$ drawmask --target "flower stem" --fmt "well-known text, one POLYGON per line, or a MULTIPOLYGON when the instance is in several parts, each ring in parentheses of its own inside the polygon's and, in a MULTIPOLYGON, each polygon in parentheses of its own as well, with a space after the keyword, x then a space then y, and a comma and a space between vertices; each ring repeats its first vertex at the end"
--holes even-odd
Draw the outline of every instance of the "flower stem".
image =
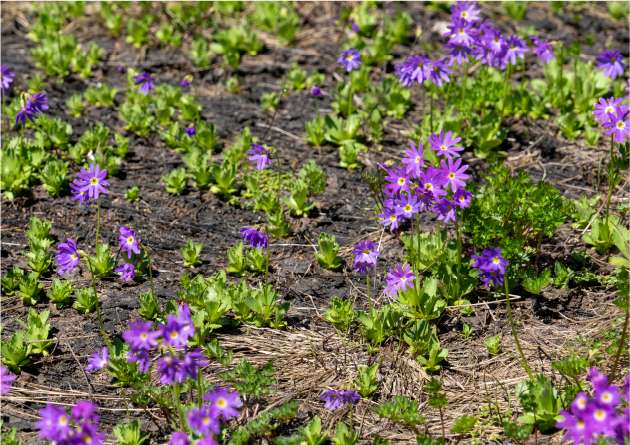
POLYGON ((433 95, 431 91, 429 91, 430 105, 430 133, 433 133, 433 95))
POLYGON ((630 321, 630 309, 626 308, 625 312, 624 323, 620 341, 619 345, 616 352, 614 361, 612 366, 611 375, 611 381, 614 381, 616 378, 617 370, 619 363, 619 361, 627 342, 629 325, 630 321))
POLYGON ((457 248, 458 254, 457 256, 458 266, 461 266, 462 254, 462 241, 461 232, 458 215, 456 213, 455 222, 455 227, 457 242, 457 248))
POLYGON ((370 276, 369 271, 366 276, 366 283, 368 302, 370 310, 374 309, 373 308, 372 297, 371 285, 370 280, 370 276))
POLYGON ((100 204, 97 200, 96 224, 96 230, 95 239, 96 241, 95 245, 95 249, 97 249, 99 244, 100 239, 100 204))
POLYGON ((610 155, 608 177, 608 187, 606 201, 605 216, 606 224, 608 225, 610 206, 614 184, 615 179, 613 174, 614 164, 614 140, 611 134, 610 141, 610 155))
POLYGON ((511 328, 512 335, 514 339, 516 348, 520 357, 522 366, 527 373, 530 379, 532 378, 532 371, 526 358, 523 352, 518 335, 515 322, 513 317, 508 287, 507 276, 504 276, 504 285, 506 302, 506 306, 508 318, 511 328))
POLYGON ((110 350, 113 350, 113 346, 110 339, 105 330, 101 308, 101 303, 98 296, 96 285, 96 278, 89 258, 86 258, 91 277, 91 286, 95 296, 97 299, 96 311, 98 326, 99 324, 99 331, 104 341, 110 350))

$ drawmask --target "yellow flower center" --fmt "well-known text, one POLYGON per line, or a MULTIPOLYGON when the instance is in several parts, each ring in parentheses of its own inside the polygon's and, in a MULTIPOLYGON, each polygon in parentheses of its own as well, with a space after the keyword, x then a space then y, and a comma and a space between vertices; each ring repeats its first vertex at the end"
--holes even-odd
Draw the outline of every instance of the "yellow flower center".
POLYGON ((207 417, 207 416, 203 418, 202 422, 204 426, 208 426, 209 425, 211 421, 210 417, 207 417))
POLYGON ((465 32, 464 28, 460 28, 459 30, 459 34, 462 35, 466 34, 465 33, 465 32))
POLYGON ((404 207, 404 211, 407 212, 407 213, 412 211, 412 206, 409 204, 408 204, 404 207))
POLYGON ((346 59, 348 62, 353 61, 354 57, 352 54, 348 54, 346 57, 346 59))
POLYGON ((178 332, 176 331, 171 331, 171 333, 169 335, 171 339, 174 339, 178 337, 178 332))
POLYGON ((623 130, 625 127, 625 122, 623 121, 618 121, 616 125, 617 128, 621 130, 623 130))
POLYGON ((597 409, 594 413, 594 417, 596 420, 601 422, 601 421, 605 420, 606 416, 606 412, 605 411, 601 409, 597 409))
POLYGON ((610 105, 606 107, 604 111, 606 112, 604 113, 613 113, 614 111, 614 107, 613 107, 610 105))
POLYGON ((223 398, 221 397, 217 399, 216 404, 219 408, 225 408, 227 405, 227 401, 223 398))
POLYGON ((576 423, 577 428, 581 430, 583 430, 585 427, 585 422, 581 420, 578 420, 576 423))
POLYGON ((609 392, 607 391, 603 393, 601 398, 603 402, 609 403, 612 399, 612 394, 609 392))
POLYGON ((463 195, 459 197, 459 201, 462 202, 466 201, 465 200, 465 196, 463 195))
POLYGON ((87 434, 82 437, 82 439, 84 444, 91 444, 92 442, 93 441, 91 436, 87 434))
POLYGON ((419 164, 421 159, 420 156, 416 156, 415 159, 415 163, 418 164, 419 164))
POLYGON ((391 214, 389 218, 391 222, 395 222, 397 220, 397 216, 395 214, 391 214))
POLYGON ((443 151, 447 151, 448 149, 448 148, 445 144, 441 144, 443 145, 440 145, 440 150, 443 151))
POLYGON ((499 257, 497 256, 495 256, 492 260, 493 263, 498 265, 500 262, 499 257))
POLYGON ((424 186, 425 190, 427 190, 432 191, 433 189, 433 184, 431 183, 425 183, 424 186))
POLYGON ((144 332, 140 334, 140 339, 144 341, 147 340, 148 336, 149 335, 145 332, 144 332))
POLYGON ((133 236, 129 236, 127 239, 127 244, 132 245, 134 242, 134 238, 133 236))
POLYGON ((406 178, 402 177, 401 176, 398 180, 398 185, 400 186, 404 186, 406 182, 406 178))
POLYGON ((455 173, 451 172, 448 174, 448 178, 450 179, 454 179, 455 177, 455 173))
POLYGON ((461 17, 465 19, 468 18, 468 12, 466 11, 462 11, 460 15, 461 17))
POLYGON ((72 256, 70 256, 73 261, 78 259, 78 256, 74 253, 72 254, 70 255, 72 256))
POLYGON ((98 185, 99 183, 99 179, 96 177, 92 177, 90 180, 90 184, 94 186, 98 185))
POLYGON ((64 426, 68 425, 68 420, 67 416, 63 415, 61 416, 60 416, 58 420, 58 424, 61 426, 64 426))
POLYGON ((587 403, 585 398, 579 398, 577 401, 577 405, 580 410, 585 409, 587 403))
POLYGON ((404 276, 400 278, 401 282, 403 282, 403 283, 407 281, 407 277, 405 276, 404 276))

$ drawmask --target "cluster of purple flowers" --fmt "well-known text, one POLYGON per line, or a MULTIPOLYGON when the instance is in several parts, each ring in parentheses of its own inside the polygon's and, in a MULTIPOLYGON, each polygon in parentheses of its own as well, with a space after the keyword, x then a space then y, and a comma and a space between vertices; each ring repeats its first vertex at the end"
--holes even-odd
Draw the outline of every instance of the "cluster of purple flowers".
POLYGON ((505 273, 509 262, 502 256, 502 252, 500 248, 487 248, 479 255, 473 255, 473 267, 479 271, 481 281, 486 286, 495 285, 503 285, 505 273))
POLYGON ((440 221, 449 222, 456 221, 456 208, 465 208, 469 206, 472 196, 465 188, 469 176, 465 173, 468 168, 459 158, 459 153, 464 148, 458 145, 460 138, 454 136, 451 131, 434 134, 429 137, 430 148, 442 159, 438 168, 430 165, 425 167, 422 143, 417 145, 410 143, 410 148, 406 151, 401 166, 396 166, 392 168, 383 167, 386 172, 384 189, 385 199, 382 212, 379 216, 381 223, 392 231, 398 229, 402 221, 411 219, 421 211, 432 211, 440 221))
POLYGON ((265 233, 254 228, 240 228, 240 234, 242 238, 250 247, 257 248, 268 248, 268 237, 265 233))
POLYGON ((103 443, 106 435, 98 431, 100 419, 97 413, 98 407, 93 403, 89 401, 80 401, 72 407, 70 415, 64 408, 51 404, 47 404, 47 406, 39 411, 41 419, 37 422, 37 427, 39 431, 39 436, 58 445, 67 445, 84 444, 99 445, 103 443))
POLYGON ((10 87, 14 80, 15 76, 14 72, 11 71, 7 66, 2 64, 0 67, 0 90, 5 93, 10 87))
POLYGON ((331 411, 337 410, 348 404, 354 405, 358 403, 361 399, 360 395, 356 391, 352 390, 326 390, 321 394, 320 398, 325 404, 325 408, 331 411))
POLYGON ((444 58, 436 60, 432 60, 425 55, 411 55, 402 62, 395 66, 397 76, 403 86, 409 86, 415 83, 423 85, 425 81, 430 81, 439 87, 450 80, 449 76, 452 72, 450 68, 451 64, 449 58, 444 58))
POLYGON ((597 122, 606 130, 606 134, 612 136, 616 142, 623 143, 630 139, 630 112, 628 106, 623 103, 624 99, 612 97, 607 99, 602 98, 595 104, 593 114, 597 122))
MULTIPOLYGON (((119 230, 119 247, 121 251, 127 253, 127 257, 130 261, 133 255, 140 255, 141 252, 138 240, 134 231, 128 227, 122 226, 119 230)), ((121 277, 122 281, 129 282, 135 278, 135 265, 131 262, 125 262, 116 268, 115 270, 121 277)))
MULTIPOLYGON (((204 399, 206 403, 200 407, 191 409, 188 413, 187 418, 190 429, 197 435, 202 437, 200 440, 196 441, 196 445, 213 445, 218 443, 214 440, 214 435, 220 433, 221 421, 228 421, 239 416, 239 409, 243 406, 238 391, 232 391, 221 387, 217 387, 205 394, 204 399)), ((189 445, 192 443, 188 434, 184 432, 174 432, 171 437, 168 445, 189 445)))
POLYGON ((390 299, 394 299, 398 292, 406 290, 414 286, 414 281, 416 277, 409 264, 398 264, 389 270, 386 279, 386 286, 384 290, 385 295, 390 299))
POLYGON ((353 266, 354 271, 362 275, 366 275, 369 271, 374 269, 380 252, 376 243, 370 240, 364 240, 357 243, 354 247, 353 252, 355 256, 353 266))
POLYGON ((248 158, 251 162, 255 163, 255 168, 258 170, 262 170, 268 167, 271 163, 270 155, 270 151, 268 148, 258 144, 252 143, 250 149, 247 154, 248 154, 248 158))
POLYGON ((90 164, 88 169, 82 168, 75 178, 70 184, 70 188, 73 196, 73 199, 81 203, 87 203, 90 201, 97 200, 101 194, 108 194, 109 192, 107 188, 110 184, 107 180, 107 169, 101 169, 99 165, 95 164, 90 164))
POLYGON ((362 62, 361 55, 359 51, 353 48, 351 48, 343 51, 342 52, 337 60, 337 61, 344 69, 347 72, 351 72, 357 69, 361 66, 362 62))
POLYGON ((6 395, 11 389, 12 385, 14 381, 17 377, 13 374, 4 366, 0 364, 0 395, 6 395))
POLYGON ((563 410, 560 414, 562 419, 555 426, 566 430, 564 439, 578 445, 582 443, 586 444, 603 443, 598 440, 602 438, 610 439, 616 443, 623 445, 630 441, 630 403, 630 373, 626 378, 622 387, 615 386, 608 383, 608 378, 595 368, 591 368, 588 373, 588 378, 593 388, 593 393, 592 397, 584 392, 578 393, 569 410, 563 410))
POLYGON ((156 368, 161 383, 167 385, 184 382, 187 378, 196 379, 200 369, 208 365, 208 361, 199 348, 188 349, 188 341, 194 334, 195 330, 188 305, 180 303, 177 314, 169 314, 165 322, 153 330, 153 323, 140 320, 129 323, 129 329, 123 332, 123 338, 130 348, 127 357, 128 362, 134 362, 138 364, 138 369, 143 373, 149 372, 150 366, 150 353, 154 350, 161 349, 161 355, 157 362, 156 368))
POLYGON ((136 85, 139 85, 139 93, 146 95, 155 88, 155 79, 152 75, 147 72, 144 72, 135 76, 134 79, 136 85))
POLYGON ((48 109, 48 99, 46 93, 39 92, 32 94, 25 94, 22 101, 22 106, 16 115, 16 125, 23 124, 28 120, 33 121, 37 115, 48 109))

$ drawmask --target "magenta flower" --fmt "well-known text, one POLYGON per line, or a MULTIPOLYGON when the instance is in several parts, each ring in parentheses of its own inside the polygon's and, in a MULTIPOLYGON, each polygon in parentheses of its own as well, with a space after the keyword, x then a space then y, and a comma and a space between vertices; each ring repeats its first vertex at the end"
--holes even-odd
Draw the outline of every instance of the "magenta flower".
POLYGON ((548 41, 542 40, 535 36, 532 36, 531 38, 534 45, 534 51, 537 57, 543 64, 547 64, 554 59, 553 47, 548 41))
POLYGON ((398 200, 397 205, 395 209, 397 215, 405 219, 411 219, 413 215, 421 211, 422 203, 418 199, 416 195, 412 194, 408 194, 403 196, 398 200))
POLYGON ((268 238, 265 233, 254 228, 243 228, 239 230, 242 238, 250 247, 257 248, 268 248, 268 238))
POLYGON ((448 163, 443 160, 441 161, 440 166, 444 173, 449 185, 451 189, 454 193, 458 191, 458 189, 465 188, 466 182, 469 178, 469 175, 465 174, 465 172, 469 166, 465 164, 462 167, 462 163, 461 159, 457 159, 454 161, 449 158, 448 163))
POLYGON ((212 409, 222 418, 226 421, 239 416, 239 408, 241 408, 242 404, 238 391, 231 391, 225 388, 220 387, 216 387, 204 395, 204 400, 210 404, 212 409))
POLYGON ((102 445, 105 438, 105 434, 98 432, 100 417, 96 414, 97 406, 91 402, 87 401, 80 401, 72 408, 70 416, 63 408, 51 404, 47 404, 45 408, 42 408, 39 412, 41 419, 36 425, 39 430, 39 436, 58 445, 71 445, 80 444, 102 445))
POLYGON ((606 135, 612 135, 616 142, 623 143, 628 139, 630 139, 630 112, 618 108, 610 117, 609 121, 605 122, 602 126, 607 130, 606 135))
POLYGON ((131 229, 125 226, 121 226, 119 230, 119 248, 123 251, 127 253, 129 260, 134 253, 138 255, 140 254, 140 250, 139 245, 135 232, 131 229))
POLYGON ((11 389, 13 383, 17 377, 17 376, 13 374, 4 366, 0 364, 0 395, 6 395, 11 389))
POLYGON ((408 87, 415 82, 421 85, 427 80, 431 61, 426 55, 411 55, 402 62, 395 66, 396 74, 403 86, 408 87))
POLYGON ((587 422, 580 417, 575 416, 566 410, 562 410, 560 413, 561 420, 556 423, 556 428, 565 429, 566 432, 563 438, 566 441, 570 441, 574 444, 591 444, 593 432, 587 422))
POLYGON ((452 131, 446 132, 442 131, 438 134, 431 134, 429 137, 429 142, 432 150, 434 150, 438 156, 443 156, 447 158, 458 157, 460 156, 459 152, 463 151, 463 147, 457 145, 461 140, 459 136, 454 136, 452 131))
POLYGON ((350 72, 357 69, 361 66, 362 62, 361 56, 358 50, 351 48, 350 49, 343 51, 337 60, 337 62, 344 68, 346 72, 350 72))
POLYGON ((625 67, 623 60, 623 56, 619 50, 605 50, 596 57, 597 68, 600 69, 608 78, 614 79, 624 74, 625 67))
POLYGON ((248 159, 256 164, 256 170, 262 170, 268 167, 271 163, 270 154, 270 150, 263 146, 258 144, 252 143, 250 150, 248 152, 248 159))
POLYGON ((386 286, 384 290, 385 295, 391 299, 394 299, 399 291, 403 291, 414 286, 415 275, 411 269, 410 264, 397 264, 394 268, 390 269, 386 278, 386 286))
POLYGON ((524 59, 524 55, 528 52, 528 48, 526 44, 522 39, 515 35, 511 35, 506 39, 505 44, 506 42, 505 62, 513 65, 517 64, 518 59, 524 59))
POLYGON ((85 368, 87 372, 95 372, 100 370, 107 366, 109 359, 109 352, 107 347, 104 347, 99 351, 94 352, 89 358, 87 367, 85 368))
POLYGON ((456 207, 455 203, 445 198, 441 198, 435 202, 431 210, 437 215, 437 219, 446 223, 451 222, 455 222, 456 218, 456 207))
POLYGON ((188 421, 190 428, 200 435, 218 434, 220 430, 220 424, 217 414, 208 406, 201 406, 203 407, 191 409, 188 413, 188 421))
POLYGON ((107 176, 107 169, 101 169, 99 165, 95 164, 90 164, 88 170, 83 168, 77 175, 74 181, 73 180, 74 187, 71 187, 75 196, 78 201, 83 202, 90 200, 97 200, 101 194, 106 194, 110 192, 105 188, 109 186, 109 182, 106 180, 107 176))
POLYGON ((165 323, 161 327, 161 331, 164 343, 164 344, 178 348, 182 348, 186 346, 190 337, 194 336, 194 326, 191 319, 188 305, 182 303, 178 308, 178 315, 169 314, 165 323))
POLYGON ((476 2, 470 1, 459 1, 451 7, 451 16, 452 20, 464 20, 470 22, 477 22, 480 18, 480 10, 476 2))
POLYGON ((356 272, 362 275, 367 274, 371 270, 375 268, 379 253, 378 246, 372 240, 364 240, 357 243, 354 247, 353 252, 355 256, 353 267, 356 272))
POLYGON ((134 79, 136 85, 139 85, 139 89, 138 92, 142 94, 147 94, 154 89, 155 84, 155 80, 153 76, 147 72, 144 72, 135 76, 134 79))
POLYGON ((39 431, 39 436, 44 439, 57 442, 65 442, 71 434, 71 420, 66 411, 62 408, 55 405, 47 404, 45 408, 40 409, 39 414, 41 418, 36 424, 39 431))
POLYGON ((452 23, 450 24, 448 28, 450 32, 449 35, 449 43, 457 45, 461 45, 467 47, 471 47, 474 43, 476 39, 476 30, 469 21, 465 20, 457 19, 453 19, 452 23))
POLYGON ((26 99, 23 103, 21 108, 16 115, 16 126, 19 124, 25 124, 26 120, 33 121, 37 115, 49 109, 48 100, 46 93, 39 92, 31 95, 26 95, 26 99))
POLYGON ((135 266, 130 263, 124 263, 117 267, 114 271, 119 274, 122 281, 125 282, 130 282, 134 280, 135 276, 135 266))
POLYGON ((618 111, 624 114, 628 111, 628 107, 622 103, 624 99, 620 98, 611 97, 606 99, 601 97, 598 102, 595 104, 593 114, 596 120, 601 124, 603 124, 611 120, 618 111))
POLYGON ((331 411, 335 411, 341 408, 346 405, 350 404, 354 405, 360 401, 361 397, 356 391, 350 390, 326 390, 321 394, 320 399, 325 402, 325 408, 331 411))
POLYGON ((403 166, 404 165, 407 175, 412 178, 416 178, 420 177, 424 164, 423 145, 420 143, 416 146, 413 142, 409 141, 410 148, 405 151, 405 156, 402 161, 403 166))
POLYGON ((59 243, 57 247, 56 262, 58 275, 64 275, 78 267, 80 263, 80 255, 76 243, 73 239, 68 239, 63 243, 59 243))
POLYGON ((10 87, 14 80, 15 74, 10 70, 8 66, 2 64, 0 67, 0 88, 2 92, 6 92, 10 87))

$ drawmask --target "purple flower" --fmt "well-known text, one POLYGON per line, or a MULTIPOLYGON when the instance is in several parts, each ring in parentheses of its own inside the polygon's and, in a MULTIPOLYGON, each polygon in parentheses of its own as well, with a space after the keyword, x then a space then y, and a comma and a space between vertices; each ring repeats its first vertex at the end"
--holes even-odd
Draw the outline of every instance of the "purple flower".
POLYGON ((148 351, 142 350, 138 350, 136 351, 129 351, 127 354, 127 362, 132 363, 137 363, 138 368, 139 372, 143 373, 145 374, 149 372, 151 362, 151 358, 148 351))
POLYGON ((535 36, 532 36, 531 38, 534 45, 534 50, 538 59, 544 64, 548 64, 554 57, 553 49, 550 43, 544 40, 542 40, 535 36))
POLYGON ((480 25, 480 36, 477 41, 477 45, 474 47, 473 52, 476 58, 483 63, 490 66, 501 69, 505 69, 505 55, 507 51, 507 44, 500 31, 487 22, 485 22, 480 25))
POLYGON ((37 115, 48 109, 48 99, 46 93, 40 92, 30 95, 26 95, 26 98, 20 110, 16 115, 16 125, 21 123, 24 124, 28 120, 33 121, 37 115))
POLYGON ((203 353, 201 349, 197 348, 190 350, 186 350, 182 358, 181 363, 181 372, 184 378, 196 379, 198 375, 200 369, 208 366, 209 362, 206 357, 203 353))
POLYGON ((488 248, 483 251, 481 255, 475 255, 472 257, 474 261, 473 268, 477 269, 480 273, 480 278, 485 286, 489 286, 489 284, 499 285, 503 284, 504 276, 509 263, 502 255, 501 248, 488 248))
POLYGON ((199 439, 196 443, 196 445, 220 445, 211 435, 199 439))
POLYGON ((360 29, 358 25, 355 21, 351 21, 351 30, 356 33, 357 33, 361 30, 360 29))
POLYGON ((600 69, 608 78, 614 79, 619 76, 623 75, 625 67, 622 54, 619 50, 605 50, 596 57, 597 68, 600 69))
POLYGON ((190 445, 190 443, 188 435, 186 432, 173 432, 171 435, 170 442, 169 440, 168 445, 190 445))
POLYGON ((239 391, 231 391, 225 388, 220 387, 216 387, 204 395, 204 400, 210 404, 217 414, 225 420, 229 420, 239 416, 239 408, 243 405, 238 392, 239 391))
POLYGON ((464 189, 459 189, 453 196, 453 201, 457 207, 462 208, 466 208, 470 206, 472 199, 472 194, 464 189))
POLYGON ((314 97, 320 97, 322 96, 322 92, 320 87, 316 85, 312 87, 310 91, 310 95, 314 97))
POLYGON ((250 247, 257 248, 268 248, 268 238, 265 233, 254 228, 240 228, 240 234, 242 238, 250 247))
POLYGON ((614 411, 619 404, 621 400, 619 388, 613 385, 601 385, 594 388, 594 398, 598 406, 602 407, 611 411, 614 411))
POLYGON ((464 150, 462 146, 456 145, 461 141, 461 137, 454 136, 452 131, 446 132, 442 131, 438 134, 431 134, 429 137, 429 142, 432 150, 434 150, 438 156, 443 156, 449 159, 453 157, 460 157, 459 152, 464 150))
POLYGON ((57 247, 56 261, 58 274, 63 275, 77 268, 80 262, 80 255, 76 243, 73 239, 68 239, 63 243, 59 243, 57 247))
POLYGON ((191 409, 188 413, 188 422, 191 429, 201 435, 218 434, 220 430, 220 424, 217 414, 208 406, 201 406, 203 407, 191 409))
POLYGON ((39 430, 39 434, 41 438, 46 439, 59 445, 69 445, 84 444, 101 445, 106 437, 103 433, 98 432, 100 417, 96 414, 97 406, 91 402, 87 401, 80 401, 72 408, 70 416, 63 408, 51 404, 47 404, 47 406, 39 411, 41 419, 36 425, 39 430))
POLYGON ((369 270, 374 269, 379 255, 378 246, 372 240, 364 240, 357 243, 354 247, 353 252, 355 256, 353 267, 356 272, 362 275, 367 274, 369 270))
POLYGON ((185 129, 185 133, 190 137, 192 137, 196 135, 196 129, 192 124, 185 129))
POLYGON ((563 440, 570 441, 574 444, 578 444, 582 443, 587 444, 591 444, 592 432, 590 429, 588 424, 581 418, 573 415, 567 410, 562 410, 560 413, 560 418, 563 419, 556 423, 556 428, 565 429, 567 433, 563 436, 563 440))
POLYGON ((123 332, 122 336, 124 340, 129 346, 131 351, 149 351, 156 347, 159 339, 161 335, 161 331, 155 330, 157 331, 152 330, 153 326, 152 322, 140 320, 129 323, 129 329, 123 332))
POLYGON ((157 372, 160 379, 160 383, 164 385, 171 385, 175 383, 182 383, 184 380, 184 375, 181 369, 181 363, 179 358, 173 354, 169 353, 165 353, 157 360, 157 372))
POLYGON ((480 10, 476 2, 468 1, 459 1, 451 7, 451 18, 454 20, 464 20, 470 22, 477 22, 480 18, 480 10))
POLYGON ((2 64, 0 67, 0 89, 4 92, 8 90, 13 82, 15 75, 9 68, 8 66, 2 64))
POLYGON ((131 259, 133 253, 140 255, 140 251, 139 244, 135 232, 131 229, 125 226, 121 226, 119 230, 119 248, 123 251, 127 252, 128 256, 128 259, 131 259))
POLYGON ((621 108, 617 108, 608 121, 603 124, 603 127, 607 130, 606 135, 613 135, 615 142, 624 143, 628 139, 630 139, 630 112, 621 108))
POLYGON ((183 77, 181 81, 180 79, 179 85, 180 87, 185 88, 189 87, 192 81, 193 77, 193 76, 189 74, 183 77))
POLYGON ((462 64, 468 61, 470 56, 473 54, 473 50, 469 47, 464 45, 448 42, 445 46, 449 51, 448 55, 449 59, 448 65, 458 64, 462 64))
POLYGON ((88 170, 83 168, 77 175, 73 182, 74 186, 71 185, 71 189, 75 195, 75 199, 81 202, 85 202, 89 200, 95 200, 99 198, 100 194, 106 194, 110 192, 105 188, 109 186, 109 182, 106 180, 107 176, 107 169, 101 169, 99 165, 95 164, 90 164, 88 170))
POLYGON ((352 390, 326 390, 320 395, 320 400, 325 401, 325 408, 331 411, 337 410, 348 404, 356 404, 361 398, 357 392, 352 390))
POLYGON ((380 166, 385 170, 387 174, 384 178, 385 183, 384 190, 388 196, 392 196, 399 193, 404 191, 409 193, 410 187, 410 181, 408 177, 408 174, 405 168, 395 168, 389 169, 384 166, 380 166))
POLYGON ((190 337, 194 336, 194 327, 190 313, 189 305, 185 304, 179 304, 177 315, 169 314, 165 323, 161 327, 164 344, 178 348, 182 348, 186 346, 190 337))
POLYGON ((446 190, 443 190, 447 183, 447 180, 442 170, 432 167, 428 167, 426 171, 422 172, 419 182, 420 188, 426 193, 430 194, 434 199, 438 199, 446 194, 446 190))
POLYGON ((135 266, 131 263, 124 263, 117 267, 114 271, 119 274, 122 281, 125 282, 130 282, 134 280, 135 276, 135 266))
POLYGON ((448 82, 449 78, 448 76, 451 72, 447 62, 447 58, 442 60, 438 60, 432 61, 428 67, 428 79, 434 84, 439 87, 448 82))
POLYGON ((121 74, 123 74, 127 72, 127 70, 126 66, 122 64, 118 64, 116 67, 116 71, 121 74))
POLYGON ((343 51, 337 61, 344 68, 346 72, 350 72, 356 70, 361 66, 362 62, 361 56, 358 50, 351 48, 350 49, 343 51))
POLYGON ((258 144, 252 143, 251 147, 247 154, 250 161, 255 162, 257 170, 263 170, 271 164, 270 154, 270 150, 263 146, 258 144))
POLYGON ((515 35, 510 35, 506 40, 506 46, 505 61, 510 64, 515 65, 518 59, 523 59, 525 54, 528 52, 528 48, 526 44, 522 39, 515 35))
POLYGON ((412 194, 408 194, 400 198, 395 209, 397 215, 405 219, 411 219, 415 213, 420 212, 422 205, 418 200, 417 196, 412 194))
POLYGON ((441 198, 435 202, 431 210, 437 215, 437 219, 444 222, 444 223, 453 222, 456 220, 456 207, 455 203, 445 198, 441 198))
POLYGON ((403 291, 414 286, 415 275, 411 269, 410 264, 397 264, 394 268, 390 269, 386 278, 386 285, 384 292, 391 300, 397 295, 398 291, 403 291))
POLYGON ((0 364, 0 395, 6 395, 11 389, 13 383, 17 376, 13 374, 4 366, 0 364))
POLYGON ((154 89, 155 85, 155 80, 153 76, 147 72, 142 73, 134 77, 135 84, 140 86, 138 92, 142 94, 147 94, 154 89))
POLYGON ((412 142, 410 140, 409 144, 410 148, 405 151, 405 156, 402 161, 403 166, 404 165, 407 175, 413 178, 418 178, 421 174, 424 163, 423 146, 420 142, 417 146, 412 142))
POLYGON ((95 372, 100 370, 107 366, 109 359, 109 352, 107 347, 103 347, 100 351, 95 352, 89 357, 88 362, 86 369, 87 372, 95 372))
POLYGON ((458 19, 454 19, 452 23, 448 28, 450 32, 449 37, 449 43, 453 44, 460 45, 467 47, 471 47, 476 39, 476 30, 469 21, 465 20, 458 19))
POLYGON ((440 166, 444 173, 449 185, 451 189, 454 193, 458 191, 458 189, 465 188, 469 175, 463 173, 468 169, 469 165, 461 165, 462 162, 461 159, 457 159, 454 161, 449 158, 448 163, 443 160, 441 161, 440 166))
POLYGON ((396 210, 387 207, 383 207, 383 211, 379 216, 380 222, 386 227, 390 227, 391 232, 395 230, 399 227, 399 217, 396 210))
POLYGON ((618 111, 618 110, 625 114, 628 110, 628 107, 622 103, 623 99, 619 98, 612 97, 607 99, 601 97, 598 102, 595 104, 593 114, 596 120, 601 124, 603 124, 611 120, 618 111))
POLYGON ((429 66, 431 62, 427 56, 423 55, 411 55, 402 62, 396 65, 396 74, 403 86, 407 87, 415 82, 421 85, 428 79, 429 66))

